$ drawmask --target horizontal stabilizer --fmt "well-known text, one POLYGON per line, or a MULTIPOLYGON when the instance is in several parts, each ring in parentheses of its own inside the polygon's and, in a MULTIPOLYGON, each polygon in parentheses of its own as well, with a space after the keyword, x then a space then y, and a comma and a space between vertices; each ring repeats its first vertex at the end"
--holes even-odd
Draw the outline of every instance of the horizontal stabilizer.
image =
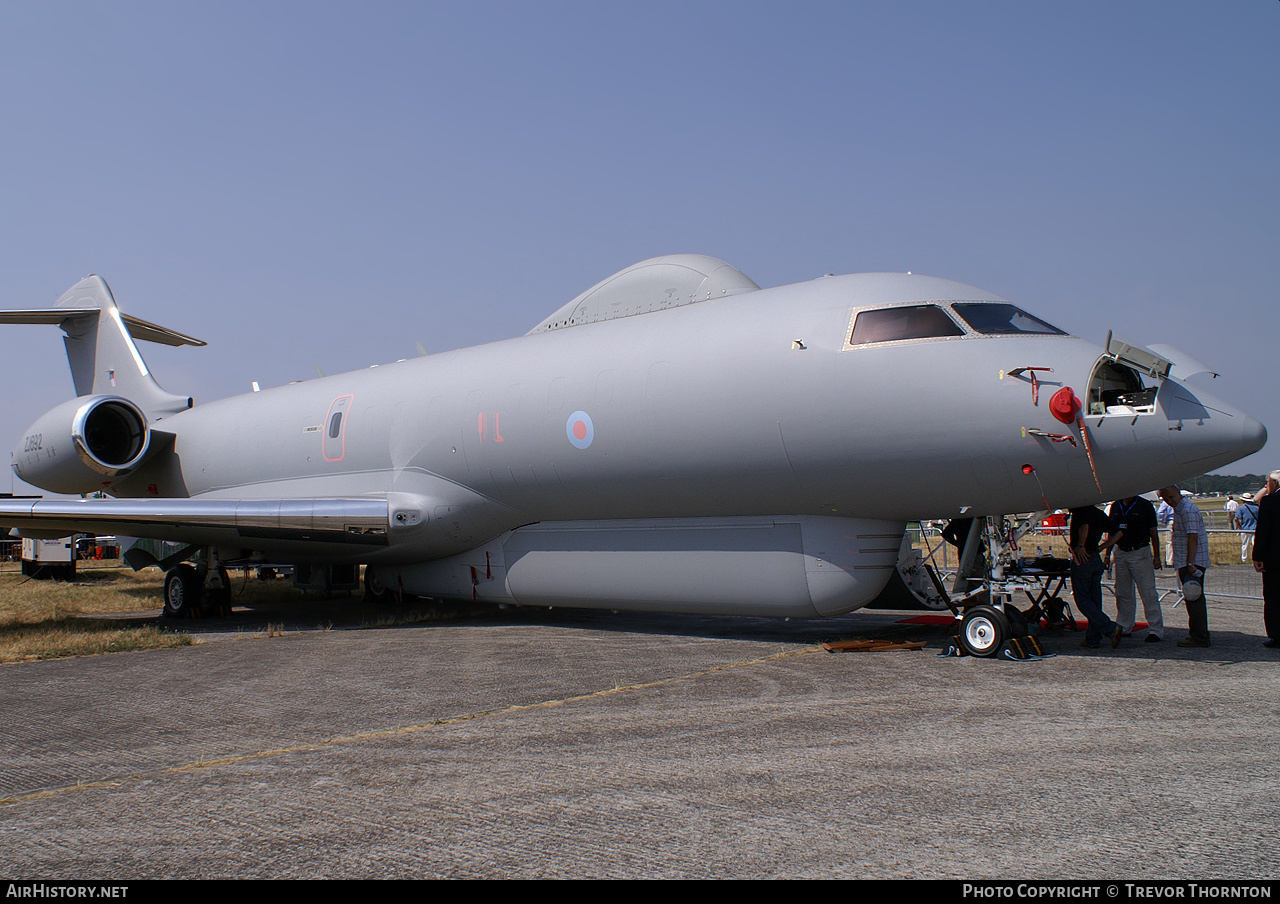
MULTIPOLYGON (((62 325, 68 321, 80 317, 98 317, 102 311, 96 308, 54 308, 50 309, 12 310, 0 311, 0 324, 62 325)), ((121 318, 133 339, 149 341, 174 347, 187 345, 200 347, 207 346, 206 342, 121 312, 121 318)))

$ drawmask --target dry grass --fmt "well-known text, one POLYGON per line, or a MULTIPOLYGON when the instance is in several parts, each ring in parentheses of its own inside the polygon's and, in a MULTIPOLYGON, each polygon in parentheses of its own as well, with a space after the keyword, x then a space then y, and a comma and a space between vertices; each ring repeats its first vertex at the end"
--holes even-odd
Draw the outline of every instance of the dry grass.
POLYGON ((81 572, 73 582, 37 581, 22 576, 16 563, 7 563, 0 567, 0 663, 189 645, 191 637, 159 629, 153 625, 132 626, 113 619, 97 619, 85 616, 141 610, 160 610, 162 575, 154 569, 135 573, 116 564, 95 563, 81 572))
POLYGON ((62 619, 23 624, 0 624, 0 663, 7 663, 171 647, 189 645, 192 641, 189 635, 169 632, 153 626, 122 627, 119 621, 103 619, 66 617, 62 619))
MULTIPOLYGON (((21 575, 18 563, 0 563, 0 663, 187 645, 194 642, 184 628, 191 623, 179 622, 132 626, 118 619, 92 616, 137 612, 158 615, 162 606, 163 574, 153 567, 137 572, 117 562, 81 562, 76 578, 69 582, 31 579, 21 575)), ((307 600, 287 579, 262 582, 246 576, 242 570, 230 571, 233 605, 257 608, 261 613, 288 611, 307 600), (272 604, 289 604, 285 611, 272 604)), ((436 603, 416 602, 350 626, 374 628, 459 617, 452 609, 442 611, 436 603)), ((339 614, 355 601, 340 594, 317 602, 320 606, 333 605, 339 614)), ((257 636, 278 637, 287 633, 284 624, 271 620, 257 636)), ((317 626, 321 630, 333 630, 332 619, 317 626)))
POLYGON ((0 624, 14 622, 30 622, 76 615, 161 609, 163 575, 157 568, 134 572, 116 563, 95 563, 90 568, 82 563, 74 581, 69 582, 31 579, 21 575, 18 563, 5 563, 0 568, 0 624))

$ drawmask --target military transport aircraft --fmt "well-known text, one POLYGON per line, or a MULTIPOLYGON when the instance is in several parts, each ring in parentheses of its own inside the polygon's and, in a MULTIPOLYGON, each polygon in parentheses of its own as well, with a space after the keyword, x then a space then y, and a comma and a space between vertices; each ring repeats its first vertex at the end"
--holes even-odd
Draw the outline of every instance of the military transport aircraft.
POLYGON ((77 397, 36 420, 12 456, 20 479, 58 494, 104 493, 109 498, 0 500, 0 523, 31 537, 86 531, 179 541, 185 547, 161 562, 142 554, 132 562, 166 567, 165 611, 176 616, 226 592, 225 566, 267 560, 350 581, 364 564, 366 591, 525 604, 813 618, 850 612, 875 599, 893 572, 906 522, 1070 507, 1139 493, 1212 470, 1262 448, 1267 431, 1256 419, 1182 382, 1200 367, 1175 348, 1135 346, 1110 337, 1105 348, 1077 338, 992 294, 956 282, 908 273, 845 275, 764 290, 728 264, 705 256, 675 255, 643 261, 596 284, 521 337, 200 404, 159 388, 134 341, 202 345, 195 339, 121 313, 102 278, 87 277, 48 309, 0 312, 0 322, 58 324, 63 330, 77 397))

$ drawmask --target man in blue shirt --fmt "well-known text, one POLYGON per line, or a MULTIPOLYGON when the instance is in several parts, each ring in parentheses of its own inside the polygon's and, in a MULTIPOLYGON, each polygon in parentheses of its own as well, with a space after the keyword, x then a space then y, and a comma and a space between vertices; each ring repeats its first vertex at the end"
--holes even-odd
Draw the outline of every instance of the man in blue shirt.
POLYGON ((1256 529, 1259 510, 1258 504, 1254 502, 1252 494, 1244 494, 1235 514, 1236 526, 1241 532, 1241 562, 1249 562, 1249 549, 1254 539, 1254 533, 1256 529))

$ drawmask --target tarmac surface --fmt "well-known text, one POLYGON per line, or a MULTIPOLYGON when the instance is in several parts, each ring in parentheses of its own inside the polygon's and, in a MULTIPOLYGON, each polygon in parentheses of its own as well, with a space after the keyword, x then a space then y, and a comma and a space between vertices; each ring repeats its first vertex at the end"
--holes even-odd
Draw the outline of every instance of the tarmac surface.
POLYGON ((1261 602, 1210 595, 1211 649, 1182 649, 1186 613, 1166 606, 1167 637, 1157 645, 1126 638, 1118 650, 1080 648, 1078 632, 1042 635, 1050 658, 1034 661, 941 657, 948 627, 900 623, 922 613, 873 611, 808 622, 513 609, 451 621, 369 628, 382 614, 358 601, 306 602, 183 625, 201 641, 187 648, 0 666, 0 875, 15 879, 550 877, 1100 879, 1275 879, 1280 872, 1280 653, 1262 647, 1261 602), (818 643, 859 638, 923 639, 922 651, 827 654, 818 643))

